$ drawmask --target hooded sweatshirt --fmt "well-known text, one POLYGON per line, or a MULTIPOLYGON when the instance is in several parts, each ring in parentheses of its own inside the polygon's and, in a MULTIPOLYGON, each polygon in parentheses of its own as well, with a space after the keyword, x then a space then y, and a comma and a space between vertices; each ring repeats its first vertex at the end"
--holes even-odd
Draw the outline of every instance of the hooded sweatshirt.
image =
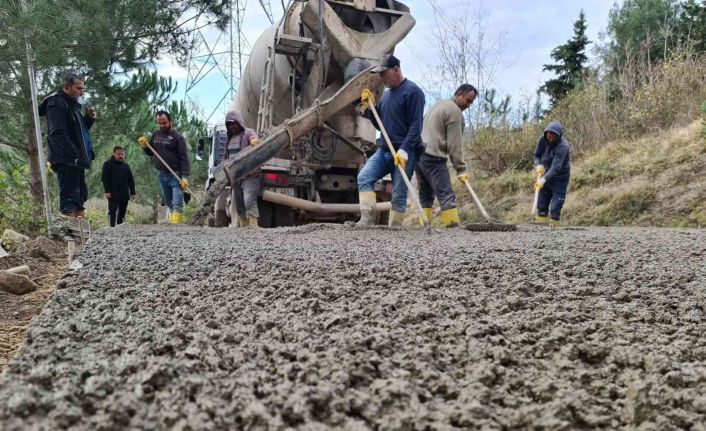
MULTIPOLYGON (((256 132, 252 129, 245 127, 243 119, 241 115, 235 111, 229 111, 226 115, 225 123, 236 123, 240 125, 243 130, 239 135, 232 135, 228 129, 227 135, 227 142, 226 149, 224 152, 223 160, 236 156, 241 151, 249 147, 252 140, 257 138, 256 132)), ((246 176, 249 177, 259 175, 260 171, 259 169, 255 169, 246 176)))
POLYGON ((554 121, 547 126, 539 140, 534 153, 534 165, 544 165, 545 171, 544 177, 546 181, 565 179, 569 179, 571 166, 570 157, 570 147, 568 142, 563 136, 563 130, 560 122, 554 121), (558 135, 559 139, 552 144, 546 139, 546 133, 550 131, 558 135))

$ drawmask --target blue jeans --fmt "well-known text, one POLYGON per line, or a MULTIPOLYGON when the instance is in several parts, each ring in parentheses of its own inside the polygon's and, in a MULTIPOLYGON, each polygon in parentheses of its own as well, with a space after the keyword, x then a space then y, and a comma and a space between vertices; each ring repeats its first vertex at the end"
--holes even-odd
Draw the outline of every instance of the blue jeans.
MULTIPOLYGON (((359 173, 357 179, 359 192, 373 192, 375 183, 390 172, 393 184, 391 204, 393 210, 399 213, 405 213, 407 200, 407 187, 398 169, 394 165, 394 156, 388 151, 383 150, 379 148, 367 162, 359 173)), ((414 172, 416 155, 414 152, 409 152, 405 171, 410 181, 414 172)))
POLYGON ((539 216, 545 216, 549 213, 550 218, 556 220, 560 220, 561 211, 566 198, 569 181, 569 177, 557 179, 553 178, 546 182, 539 192, 537 209, 539 216))
POLYGON ((184 195, 177 179, 170 173, 160 171, 158 177, 158 181, 165 204, 172 212, 182 213, 184 205, 184 195))
POLYGON ((88 197, 88 192, 85 177, 85 169, 83 168, 58 164, 52 166, 52 170, 56 173, 59 190, 59 208, 61 213, 68 214, 76 212, 84 209, 84 204, 88 197))

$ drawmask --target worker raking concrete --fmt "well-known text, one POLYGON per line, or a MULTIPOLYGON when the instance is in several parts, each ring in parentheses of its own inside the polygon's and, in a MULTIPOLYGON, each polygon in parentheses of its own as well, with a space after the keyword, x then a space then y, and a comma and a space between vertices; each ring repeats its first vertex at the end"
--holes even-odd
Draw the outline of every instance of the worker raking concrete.
POLYGON ((475 87, 469 84, 463 84, 457 89, 452 98, 438 101, 425 116, 422 131, 422 139, 425 149, 418 162, 416 171, 419 188, 419 199, 428 220, 432 219, 432 205, 436 196, 441 208, 441 222, 446 227, 456 227, 460 224, 455 196, 446 162, 450 159, 455 171, 460 182, 467 182, 469 178, 464 157, 463 136, 465 124, 462 112, 470 106, 478 95, 475 87))
MULTIPOLYGON (((240 227, 258 227, 259 214, 258 205, 258 198, 261 186, 260 169, 258 168, 248 173, 246 177, 231 185, 231 217, 234 222, 235 214, 233 208, 237 213, 240 227)), ((229 111, 226 115, 225 123, 227 131, 227 147, 222 160, 235 157, 241 151, 259 143, 256 132, 252 129, 245 127, 242 116, 234 111, 229 111)), ((218 200, 226 199, 226 194, 222 193, 218 200)), ((217 209, 225 206, 217 202, 217 209)))
MULTIPOLYGON (((380 64, 371 71, 380 74, 384 84, 388 89, 383 94, 376 107, 396 153, 393 154, 382 136, 377 141, 378 148, 360 171, 357 177, 361 217, 357 225, 362 226, 376 224, 375 210, 376 197, 374 189, 375 183, 386 175, 391 174, 393 185, 391 204, 390 226, 400 226, 404 218, 407 201, 407 186, 401 174, 395 169, 399 163, 409 178, 413 175, 415 163, 422 150, 421 137, 425 99, 423 92, 415 83, 405 78, 400 68, 400 61, 392 55, 386 55, 380 60, 380 64)), ((369 108, 374 99, 372 92, 364 90, 361 96, 361 104, 364 109, 363 115, 370 120, 377 129, 381 129, 369 108)))
POLYGON ((145 154, 152 157, 156 168, 159 172, 158 181, 165 204, 170 209, 170 223, 175 224, 182 223, 184 204, 184 189, 188 189, 188 182, 187 177, 190 172, 190 163, 188 157, 186 140, 177 130, 172 128, 172 120, 170 114, 165 111, 157 111, 156 116, 156 121, 160 129, 153 133, 148 142, 147 138, 141 137, 137 140, 145 154))
POLYGON ((559 226, 562 207, 565 201, 570 178, 571 165, 570 156, 570 146, 568 141, 563 135, 563 130, 560 122, 554 121, 547 126, 539 140, 534 153, 535 172, 538 176, 534 186, 538 193, 535 222, 544 224, 548 223, 553 227, 559 226))

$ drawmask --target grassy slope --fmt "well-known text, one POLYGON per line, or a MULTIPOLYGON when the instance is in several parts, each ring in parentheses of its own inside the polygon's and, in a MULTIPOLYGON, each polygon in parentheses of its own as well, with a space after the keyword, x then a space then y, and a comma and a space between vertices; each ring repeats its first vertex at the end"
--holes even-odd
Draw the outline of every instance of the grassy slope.
MULTIPOLYGON (((706 141, 703 136, 703 125, 697 122, 685 127, 677 128, 630 142, 611 142, 601 149, 573 163, 569 194, 562 215, 566 224, 576 225, 625 226, 706 227, 706 141)), ((472 183, 491 216, 515 223, 525 221, 529 218, 533 194, 531 186, 534 180, 528 172, 509 171, 498 177, 474 178, 472 183)), ((467 192, 456 184, 462 221, 481 221, 467 192)))

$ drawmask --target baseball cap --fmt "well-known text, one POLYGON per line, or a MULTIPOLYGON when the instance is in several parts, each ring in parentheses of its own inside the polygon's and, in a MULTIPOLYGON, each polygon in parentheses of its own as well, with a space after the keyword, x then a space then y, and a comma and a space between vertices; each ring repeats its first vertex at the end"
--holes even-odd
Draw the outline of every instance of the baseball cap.
POLYGON ((400 67, 400 61, 395 56, 391 54, 387 54, 380 59, 379 65, 372 69, 371 72, 376 73, 382 72, 392 67, 400 67))

